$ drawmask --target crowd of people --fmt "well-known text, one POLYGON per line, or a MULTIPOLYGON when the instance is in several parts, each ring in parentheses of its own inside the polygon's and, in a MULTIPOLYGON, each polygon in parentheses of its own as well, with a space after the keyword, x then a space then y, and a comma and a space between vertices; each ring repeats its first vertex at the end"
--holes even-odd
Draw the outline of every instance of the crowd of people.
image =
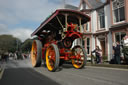
POLYGON ((0 57, 0 61, 5 61, 6 62, 10 59, 8 58, 16 60, 21 59, 27 59, 29 56, 29 54, 21 53, 17 52, 13 53, 4 52, 6 53, 1 54, 0 57))
MULTIPOLYGON (((122 58, 121 53, 123 53, 123 56, 124 57, 125 57, 124 54, 125 55, 122 50, 124 49, 123 45, 119 45, 121 44, 117 41, 116 43, 113 43, 113 56, 111 60, 110 59, 110 64, 122 64, 121 61, 123 61, 123 63, 128 64, 125 62, 128 62, 128 60, 124 59, 126 58, 122 58)), ((96 56, 95 60, 97 64, 103 63, 102 62, 102 56, 103 58, 102 54, 102 50, 98 47, 100 46, 96 46, 96 50, 95 48, 91 53, 95 53, 95 58, 96 56)), ((128 54, 128 53, 127 52, 127 54, 128 54)))

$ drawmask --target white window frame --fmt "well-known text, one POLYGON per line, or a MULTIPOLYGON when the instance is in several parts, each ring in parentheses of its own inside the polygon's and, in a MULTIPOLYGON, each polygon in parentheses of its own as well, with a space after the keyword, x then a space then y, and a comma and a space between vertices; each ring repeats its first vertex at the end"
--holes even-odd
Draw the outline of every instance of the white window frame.
POLYGON ((99 30, 104 29, 105 29, 105 15, 104 8, 103 8, 99 10, 98 11, 98 27, 101 29, 99 30), (103 22, 103 18, 102 17, 104 17, 104 26, 102 28, 101 25, 103 23, 100 23, 103 22), (101 17, 102 19, 102 20, 101 22, 101 17))
POLYGON ((118 35, 119 37, 119 43, 122 44, 123 37, 122 39, 121 36, 122 35, 124 34, 125 35, 127 34, 124 32, 116 32, 115 35, 115 43, 117 40, 116 36, 118 35))
POLYGON ((88 32, 90 31, 90 22, 88 22, 87 21, 85 30, 88 32))
POLYGON ((121 23, 125 21, 125 0, 122 0, 120 1, 124 1, 124 3, 118 2, 121 0, 113 0, 112 2, 112 8, 113 20, 114 24, 116 24, 121 23), (121 21, 120 14, 120 10, 119 9, 121 8, 124 7, 124 20, 121 21), (114 13, 114 12, 117 8, 118 10, 118 16, 119 20, 117 21, 116 22, 116 17, 114 13), (113 4, 116 3, 115 6, 113 4), (119 5, 118 6, 118 4, 119 4, 119 5))
POLYGON ((89 54, 90 54, 90 49, 91 51, 90 47, 90 43, 91 41, 90 37, 88 37, 86 38, 86 42, 87 54, 89 54), (89 44, 88 46, 87 39, 89 39, 89 44), (88 47, 89 49, 89 53, 88 52, 88 47))

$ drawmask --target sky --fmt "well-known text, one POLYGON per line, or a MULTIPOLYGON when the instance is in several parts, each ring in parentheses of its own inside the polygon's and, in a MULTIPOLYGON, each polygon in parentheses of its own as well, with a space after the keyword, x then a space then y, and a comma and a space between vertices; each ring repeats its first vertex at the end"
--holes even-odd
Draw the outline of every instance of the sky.
MULTIPOLYGON (((34 30, 37 29, 38 26, 44 21, 47 16, 48 16, 57 9, 62 7, 63 3, 63 0, 0 0, 0 35, 5 34, 9 34, 13 35, 13 36, 18 38, 21 39, 22 42, 28 38, 31 38, 31 35, 34 30)), ((80 0, 65 0, 67 4, 76 5, 74 6, 79 6, 80 0)))
MULTIPOLYGON (((0 35, 5 34, 10 34, 14 36, 15 37, 19 38, 22 42, 28 38, 31 38, 31 35, 33 31, 39 27, 39 26, 47 17, 48 16, 52 13, 57 9, 62 7, 63 6, 63 2, 65 2, 62 0, 0 0, 0 35)), ((66 4, 70 4, 78 7, 80 3, 80 0, 65 0, 66 4)), ((103 1, 105 0, 101 0, 103 1)))

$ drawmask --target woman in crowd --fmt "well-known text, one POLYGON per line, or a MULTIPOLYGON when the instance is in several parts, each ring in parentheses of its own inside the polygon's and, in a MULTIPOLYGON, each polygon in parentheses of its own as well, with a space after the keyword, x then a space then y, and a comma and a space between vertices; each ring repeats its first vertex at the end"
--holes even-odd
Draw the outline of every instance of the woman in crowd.
POLYGON ((93 51, 91 52, 94 53, 95 53, 96 57, 96 62, 98 65, 101 61, 101 50, 98 45, 97 47, 96 45, 96 49, 93 51))

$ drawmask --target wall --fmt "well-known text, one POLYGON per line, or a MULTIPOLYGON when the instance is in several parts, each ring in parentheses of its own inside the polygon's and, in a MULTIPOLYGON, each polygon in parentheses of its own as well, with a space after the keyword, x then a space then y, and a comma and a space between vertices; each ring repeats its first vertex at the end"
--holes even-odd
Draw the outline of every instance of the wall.
POLYGON ((126 5, 125 9, 126 21, 127 23, 128 21, 128 0, 125 0, 125 7, 126 5))
POLYGON ((96 33, 97 27, 97 15, 96 11, 92 11, 91 16, 91 26, 93 34, 95 31, 96 33))
POLYGON ((112 24, 111 23, 111 19, 110 8, 110 4, 109 4, 104 7, 105 15, 105 26, 106 30, 110 30, 108 29, 110 28, 112 24))
POLYGON ((112 47, 113 43, 112 38, 112 34, 113 33, 109 32, 108 37, 108 60, 109 62, 111 58, 112 60, 113 54, 113 48, 112 47))

